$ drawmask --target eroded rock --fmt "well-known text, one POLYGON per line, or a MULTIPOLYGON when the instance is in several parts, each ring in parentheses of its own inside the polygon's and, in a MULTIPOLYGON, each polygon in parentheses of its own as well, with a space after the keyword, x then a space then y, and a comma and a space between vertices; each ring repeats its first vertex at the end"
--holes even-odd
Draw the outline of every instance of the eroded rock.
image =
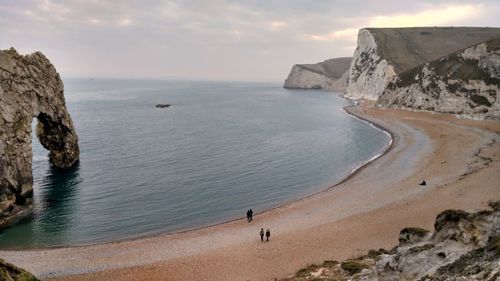
POLYGON ((31 125, 33 118, 37 118, 38 122, 36 131, 39 141, 49 152, 49 158, 56 167, 63 168, 68 168, 74 165, 79 158, 78 138, 70 116, 65 105, 63 84, 55 68, 45 56, 39 52, 24 56, 17 53, 15 49, 0 51, 0 226, 6 224, 12 219, 30 209, 33 190, 31 133, 32 129, 31 125))
POLYGON ((290 281, 318 280, 359 281, 379 281, 412 280, 427 281, 434 280, 445 281, 468 280, 499 280, 500 273, 500 201, 490 204, 491 209, 477 212, 469 212, 458 210, 446 210, 437 216, 433 233, 420 228, 404 228, 400 234, 400 244, 390 251, 380 250, 370 250, 367 255, 345 261, 341 263, 328 261, 320 265, 312 265, 297 272, 294 277, 283 280, 290 281))
POLYGON ((391 80, 377 102, 378 106, 408 109, 423 110, 455 114, 477 119, 500 119, 500 34, 499 37, 461 50, 404 72, 391 80))
MULTIPOLYGON (((361 29, 358 34, 358 42, 349 71, 349 80, 345 95, 350 98, 376 100, 382 94, 394 77, 408 70, 462 49, 500 36, 500 28, 462 27, 417 27, 413 28, 369 28, 361 29)), ((494 60, 484 64, 495 65, 494 60)))
POLYGON ((316 64, 297 64, 293 66, 284 84, 284 88, 291 89, 322 89, 343 92, 347 84, 347 71, 349 68, 352 58, 348 57, 341 58, 330 59, 316 64))
POLYGON ((11 264, 5 262, 4 260, 0 259, 0 280, 11 281, 36 281, 38 280, 35 276, 23 269, 17 267, 11 264))

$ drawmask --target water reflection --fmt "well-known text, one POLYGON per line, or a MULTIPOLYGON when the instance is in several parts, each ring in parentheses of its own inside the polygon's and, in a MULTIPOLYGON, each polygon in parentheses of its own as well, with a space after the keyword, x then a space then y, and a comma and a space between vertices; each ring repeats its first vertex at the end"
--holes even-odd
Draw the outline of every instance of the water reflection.
POLYGON ((75 223, 74 219, 77 208, 77 199, 79 195, 79 191, 77 186, 81 181, 79 163, 70 169, 64 170, 58 168, 49 163, 45 172, 45 176, 34 184, 35 193, 34 200, 34 211, 33 215, 22 219, 15 227, 4 229, 0 234, 0 248, 17 248, 28 245, 38 246, 47 245, 59 245, 64 243, 65 233, 70 231, 75 223))
POLYGON ((41 186, 38 198, 39 202, 34 203, 40 205, 39 212, 35 212, 35 224, 44 238, 47 235, 61 234, 71 227, 74 223, 74 213, 77 206, 75 202, 78 195, 77 185, 81 182, 79 171, 79 163, 76 163, 71 169, 60 169, 51 164, 47 172, 47 176, 40 182, 41 186))

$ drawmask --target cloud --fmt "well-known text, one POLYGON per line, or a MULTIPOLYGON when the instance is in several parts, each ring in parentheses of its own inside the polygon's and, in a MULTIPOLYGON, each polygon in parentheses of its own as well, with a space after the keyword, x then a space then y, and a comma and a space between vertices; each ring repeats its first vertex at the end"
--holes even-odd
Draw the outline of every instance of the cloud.
POLYGON ((312 34, 305 34, 301 37, 306 40, 321 41, 333 41, 337 40, 354 41, 356 40, 356 36, 358 32, 359 28, 348 28, 346 29, 345 29, 333 31, 327 34, 322 35, 312 34))
POLYGON ((92 76, 155 77, 167 75, 186 76, 195 79, 267 79, 282 80, 294 63, 312 63, 334 57, 353 55, 358 28, 372 26, 471 25, 500 26, 500 2, 491 0, 463 0, 459 1, 443 0, 404 1, 390 0, 379 1, 361 0, 259 0, 245 1, 223 0, 144 0, 140 1, 72 0, 0 0, 0 49, 12 46, 25 53, 41 50, 52 60, 62 75, 92 76))
POLYGON ((407 13, 385 16, 376 16, 369 21, 369 27, 397 27, 420 26, 433 26, 456 23, 470 18, 479 17, 483 15, 485 11, 485 7, 480 4, 468 4, 470 5, 439 6, 431 8, 427 10, 411 14, 407 13))
POLYGON ((282 29, 282 28, 287 26, 287 23, 283 21, 278 21, 274 20, 269 23, 269 29, 273 31, 276 31, 282 29))

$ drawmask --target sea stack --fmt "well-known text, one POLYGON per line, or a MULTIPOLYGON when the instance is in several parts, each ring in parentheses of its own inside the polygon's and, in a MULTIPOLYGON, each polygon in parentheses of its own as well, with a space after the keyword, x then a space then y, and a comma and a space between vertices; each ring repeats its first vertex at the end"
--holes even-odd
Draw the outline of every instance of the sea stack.
POLYGON ((32 163, 32 129, 31 125, 34 118, 38 120, 36 131, 40 143, 50 152, 49 157, 54 166, 60 168, 70 168, 79 160, 78 138, 71 118, 66 108, 64 96, 63 83, 55 68, 45 56, 39 52, 28 55, 19 55, 15 49, 0 50, 0 227, 20 215, 30 210, 32 205, 33 186, 32 163))

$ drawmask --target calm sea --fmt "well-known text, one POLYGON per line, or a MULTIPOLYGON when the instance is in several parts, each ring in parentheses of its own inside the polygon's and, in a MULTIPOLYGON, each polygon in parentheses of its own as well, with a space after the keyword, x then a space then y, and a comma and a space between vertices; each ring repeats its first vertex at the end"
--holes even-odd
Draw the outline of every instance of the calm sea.
POLYGON ((0 233, 0 247, 8 248, 88 244, 174 231, 213 224, 244 216, 247 208, 259 212, 324 189, 345 177, 361 164, 379 153, 388 144, 390 137, 385 133, 345 113, 342 108, 349 103, 333 93, 322 91, 285 90, 278 84, 261 83, 88 79, 65 79, 66 102, 80 139, 81 158, 79 165, 72 170, 62 172, 50 166, 46 151, 33 137, 34 213, 31 217, 0 233), (157 103, 171 103, 172 107, 164 109, 154 108, 157 103))

